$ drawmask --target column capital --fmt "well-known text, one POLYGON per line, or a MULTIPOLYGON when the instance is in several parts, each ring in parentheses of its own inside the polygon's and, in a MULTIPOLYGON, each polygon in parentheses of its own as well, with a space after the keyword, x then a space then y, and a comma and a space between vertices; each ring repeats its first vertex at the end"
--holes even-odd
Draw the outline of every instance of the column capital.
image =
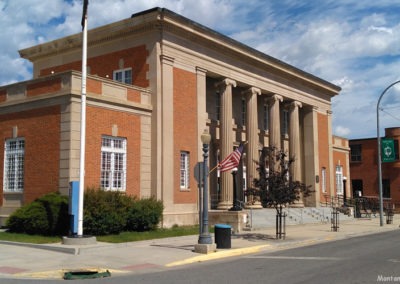
POLYGON ((174 63, 174 59, 175 58, 164 55, 160 55, 160 59, 162 64, 167 64, 172 66, 174 63))
POLYGON ((293 108, 302 108, 302 103, 298 101, 294 101, 290 103, 290 107, 293 108))
POLYGON ((201 67, 196 66, 196 73, 199 75, 203 75, 205 76, 207 72, 207 70, 201 67))
POLYGON ((231 79, 227 78, 215 84, 216 87, 226 87, 230 85, 234 87, 236 87, 237 86, 236 81, 235 81, 231 79))
POLYGON ((258 88, 254 87, 250 87, 249 89, 243 91, 242 94, 245 95, 249 94, 256 95, 261 95, 261 90, 258 88))
POLYGON ((274 102, 278 101, 283 102, 283 97, 281 95, 275 94, 269 98, 268 101, 274 102))

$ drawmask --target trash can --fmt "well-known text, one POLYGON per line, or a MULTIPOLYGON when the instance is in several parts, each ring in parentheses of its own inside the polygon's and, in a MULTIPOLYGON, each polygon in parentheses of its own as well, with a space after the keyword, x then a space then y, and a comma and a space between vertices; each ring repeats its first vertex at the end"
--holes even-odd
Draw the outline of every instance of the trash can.
POLYGON ((216 224, 215 227, 215 239, 216 247, 219 248, 231 248, 231 226, 226 224, 216 224))

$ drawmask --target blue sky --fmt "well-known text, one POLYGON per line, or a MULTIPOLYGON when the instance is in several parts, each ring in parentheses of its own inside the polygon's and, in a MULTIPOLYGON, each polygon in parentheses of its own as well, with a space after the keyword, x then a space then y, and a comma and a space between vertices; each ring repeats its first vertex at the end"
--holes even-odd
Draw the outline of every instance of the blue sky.
MULTIPOLYGON (((400 0, 361 1, 357 0, 268 0, 140 0, 89 0, 89 29, 129 17, 134 13, 158 6, 167 8, 287 63, 340 86, 343 90, 332 102, 333 133, 351 139, 376 137, 376 107, 379 96, 387 86, 400 79, 400 16, 400 0)), ((14 82, 32 79, 31 63, 18 57, 18 50, 51 40, 80 32, 81 26, 82 0, 0 0, 0 85, 6 85, 14 82)), ((382 128, 400 126, 400 83, 386 93, 381 103, 380 124, 382 128)))

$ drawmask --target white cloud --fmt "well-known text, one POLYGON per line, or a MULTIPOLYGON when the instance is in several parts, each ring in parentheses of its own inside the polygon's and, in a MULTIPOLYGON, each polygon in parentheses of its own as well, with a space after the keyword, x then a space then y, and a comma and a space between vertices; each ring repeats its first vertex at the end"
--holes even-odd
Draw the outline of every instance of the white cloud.
POLYGON ((349 128, 341 126, 337 126, 335 129, 335 135, 343 137, 347 137, 351 132, 351 130, 349 128))

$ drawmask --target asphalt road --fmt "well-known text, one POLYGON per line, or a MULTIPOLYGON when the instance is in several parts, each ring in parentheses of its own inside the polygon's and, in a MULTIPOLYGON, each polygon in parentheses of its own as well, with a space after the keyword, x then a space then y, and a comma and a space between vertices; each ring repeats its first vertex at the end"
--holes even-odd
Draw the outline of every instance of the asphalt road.
MULTIPOLYGON (((150 284, 157 283, 216 283, 220 284, 227 283, 288 283, 377 283, 381 282, 392 283, 400 282, 400 230, 360 237, 296 248, 234 258, 182 266, 176 269, 169 269, 162 272, 143 274, 138 274, 121 277, 113 277, 80 281, 75 283, 113 283, 117 284, 130 283, 150 284)), ((49 281, 3 282, 0 279, 0 283, 60 283, 60 281, 49 281)), ((71 283, 76 281, 67 281, 71 283)))
POLYGON ((187 266, 182 269, 161 273, 138 275, 130 278, 130 283, 267 283, 357 283, 400 282, 400 230, 391 232, 371 235, 293 249, 255 255, 250 255, 228 261, 223 261, 187 266))

